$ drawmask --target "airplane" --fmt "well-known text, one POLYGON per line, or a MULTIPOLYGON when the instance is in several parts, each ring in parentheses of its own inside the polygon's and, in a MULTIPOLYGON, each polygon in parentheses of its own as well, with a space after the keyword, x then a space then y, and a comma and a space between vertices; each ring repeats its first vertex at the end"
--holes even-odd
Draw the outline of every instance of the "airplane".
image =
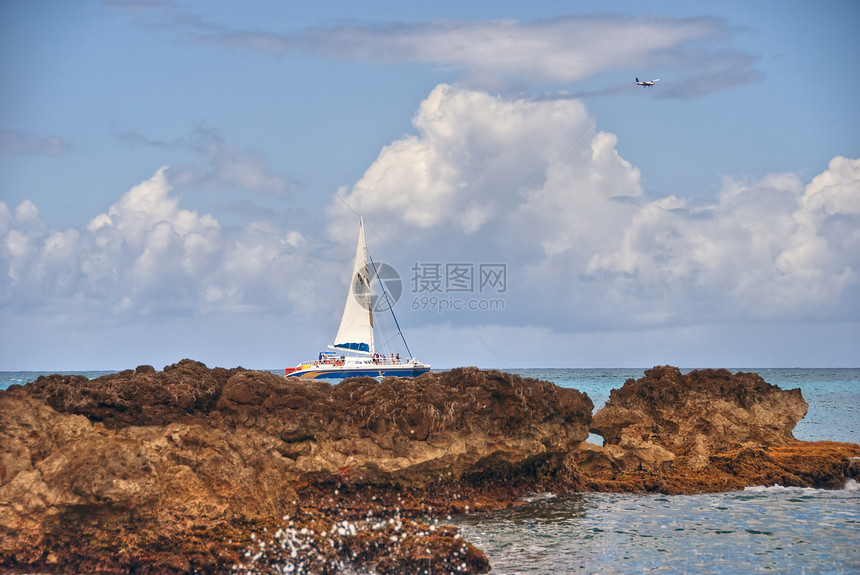
POLYGON ((660 79, 659 78, 654 80, 648 81, 639 81, 638 77, 636 78, 635 79, 635 84, 640 86, 647 87, 653 87, 656 82, 660 81, 660 79))

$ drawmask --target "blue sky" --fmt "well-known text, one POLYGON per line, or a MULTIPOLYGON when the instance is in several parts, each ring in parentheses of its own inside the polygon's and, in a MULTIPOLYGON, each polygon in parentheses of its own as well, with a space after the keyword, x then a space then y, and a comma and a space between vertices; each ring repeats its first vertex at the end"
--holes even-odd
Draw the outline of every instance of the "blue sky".
POLYGON ((860 6, 852 2, 648 2, 226 3, 112 0, 101 2, 4 2, 0 13, 0 370, 119 369, 192 357, 210 365, 279 368, 313 356, 333 338, 349 278, 359 212, 365 217, 370 254, 399 270, 404 290, 395 309, 416 356, 436 366, 528 367, 701 366, 860 366, 860 110, 857 106, 860 6), (433 269, 475 273, 471 290, 427 284, 433 269), (505 269, 505 285, 480 285, 480 269, 505 269), (635 77, 661 80, 652 89, 634 86, 635 77))

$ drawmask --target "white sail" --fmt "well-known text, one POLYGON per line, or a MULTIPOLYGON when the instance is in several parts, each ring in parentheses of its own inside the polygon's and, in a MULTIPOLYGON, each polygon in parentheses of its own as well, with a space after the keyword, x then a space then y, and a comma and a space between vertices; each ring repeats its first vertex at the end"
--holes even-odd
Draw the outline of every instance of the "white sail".
POLYGON ((333 347, 339 349, 358 351, 374 354, 373 325, 370 282, 371 277, 367 263, 367 254, 363 222, 361 217, 360 222, 358 245, 355 259, 352 279, 343 314, 333 347))
MULTIPOLYGON (((368 263, 370 259, 367 253, 363 222, 360 218, 358 243, 351 282, 342 318, 334 343, 329 348, 337 351, 321 352, 317 360, 303 363, 296 367, 285 369, 285 377, 305 379, 339 379, 364 376, 383 378, 388 376, 405 377, 417 377, 430 371, 431 366, 423 363, 413 357, 404 338, 392 308, 388 307, 408 355, 406 361, 401 361, 400 355, 380 356, 375 355, 372 310, 374 299, 370 286, 371 277, 375 273, 368 263)), ((380 285, 388 303, 384 286, 380 281, 380 285)))

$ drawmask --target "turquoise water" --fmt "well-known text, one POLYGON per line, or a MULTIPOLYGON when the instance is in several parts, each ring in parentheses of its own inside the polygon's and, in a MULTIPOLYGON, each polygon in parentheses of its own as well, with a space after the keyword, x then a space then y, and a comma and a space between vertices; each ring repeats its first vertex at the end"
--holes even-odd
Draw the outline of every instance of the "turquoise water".
POLYGON ((89 379, 93 379, 107 374, 118 373, 115 371, 65 371, 61 372, 51 371, 6 371, 0 373, 0 390, 6 389, 12 385, 22 385, 33 381, 42 375, 49 375, 59 373, 69 375, 84 375, 89 379))
MULTIPOLYGON (((738 492, 687 496, 612 494, 577 494, 557 498, 550 494, 538 494, 520 508, 454 519, 466 538, 487 552, 495 575, 531 575, 556 573, 619 574, 651 572, 664 573, 762 573, 837 574, 860 573, 860 491, 856 482, 848 481, 845 489, 833 491, 762 486, 738 492)), ((794 437, 806 441, 829 440, 860 443, 860 369, 749 369, 740 370, 757 372, 767 381, 785 389, 800 388, 809 406, 807 416, 796 426, 794 437)), ((529 369, 512 371, 586 392, 599 410, 608 398, 611 389, 621 387, 626 379, 643 377, 643 369, 529 369)), ((35 379, 41 372, 0 372, 0 389, 35 379)), ((109 372, 77 372, 92 378, 109 372)))
MULTIPOLYGON (((561 498, 542 493, 520 508, 456 519, 465 537, 487 552, 495 575, 531 575, 557 573, 620 574, 652 572, 677 574, 696 573, 731 574, 741 573, 860 574, 860 489, 855 481, 847 481, 845 489, 833 491, 762 486, 738 492, 685 496, 614 494, 576 494, 561 498)), ((742 369, 759 373, 764 379, 785 389, 800 388, 810 409, 794 430, 795 438, 808 441, 829 440, 858 443, 860 439, 860 369, 742 369)), ((608 399, 611 388, 620 387, 627 378, 641 378, 645 370, 528 370, 516 372, 587 392, 598 410, 608 399)))
MULTIPOLYGON (((827 440, 845 442, 860 443, 860 368, 824 368, 814 369, 792 368, 750 368, 732 369, 733 374, 739 371, 759 373, 765 381, 785 389, 800 388, 809 406, 807 414, 798 424, 794 431, 795 438, 806 441, 827 440)), ((526 376, 551 381, 562 387, 569 387, 587 393, 593 402, 595 411, 605 404, 612 389, 621 387, 628 378, 637 379, 644 376, 644 369, 521 369, 510 371, 526 376)), ((691 369, 681 369, 685 373, 691 369)))
POLYGON ((613 494, 576 494, 562 498, 539 499, 520 508, 457 519, 465 538, 486 552, 496 575, 560 573, 621 574, 649 572, 739 574, 762 573, 860 573, 860 491, 854 482, 847 489, 835 491, 778 487, 754 488, 734 493, 681 496, 613 494))

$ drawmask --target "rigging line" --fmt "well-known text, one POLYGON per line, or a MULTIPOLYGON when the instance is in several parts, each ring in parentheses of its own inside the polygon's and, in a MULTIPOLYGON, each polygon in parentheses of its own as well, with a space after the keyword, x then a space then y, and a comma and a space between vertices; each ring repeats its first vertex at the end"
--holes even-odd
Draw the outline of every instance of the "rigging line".
MULTIPOLYGON (((335 197, 339 199, 354 215, 361 217, 361 215, 350 205, 348 201, 331 186, 304 158, 262 117, 258 114, 255 114, 262 123, 307 167, 309 171, 315 175, 335 197)), ((391 247, 389 243, 371 226, 368 226, 371 230, 386 246, 391 247)))
POLYGON ((523 199, 557 162, 559 162, 582 138, 587 133, 595 126, 599 119, 597 116, 559 155, 545 167, 543 171, 539 174, 533 180, 514 200, 511 204, 500 213, 497 217, 481 230, 474 238, 473 243, 478 241, 487 231, 498 223, 501 218, 511 210, 515 206, 523 200, 523 199))
POLYGON ((490 346, 471 326, 467 326, 470 331, 497 357, 502 361, 506 368, 510 369, 511 367, 495 350, 495 349, 490 346))
POLYGON ((377 349, 382 349, 387 352, 393 346, 389 345, 400 336, 392 326, 387 313, 376 313, 374 317, 375 321, 374 328, 376 344, 377 349))
POLYGON ((385 351, 388 351, 388 344, 390 344, 397 336, 398 335, 402 335, 398 333, 392 336, 383 342, 382 347, 385 351))
POLYGON ((374 270, 378 282, 386 299, 386 303, 390 310, 396 326, 398 334, 400 335, 410 359, 413 359, 413 356, 400 327, 387 292, 378 272, 378 268, 370 255, 368 253, 368 258, 374 270))

